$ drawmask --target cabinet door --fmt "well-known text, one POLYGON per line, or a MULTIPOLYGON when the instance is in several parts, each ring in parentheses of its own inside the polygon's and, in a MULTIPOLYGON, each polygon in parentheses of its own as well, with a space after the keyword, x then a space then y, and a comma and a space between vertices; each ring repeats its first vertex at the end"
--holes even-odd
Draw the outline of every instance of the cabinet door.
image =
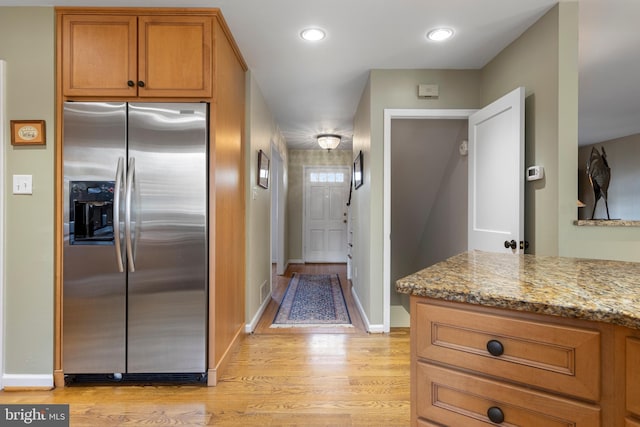
POLYGON ((86 15, 64 15, 62 21, 62 65, 63 93, 67 96, 136 96, 137 90, 134 84, 137 79, 137 23, 136 16, 86 15))
POLYGON ((632 338, 630 337, 626 339, 626 404, 627 410, 634 413, 635 415, 640 416, 640 339, 632 338))
POLYGON ((139 69, 138 96, 143 97, 212 97, 212 18, 203 16, 140 16, 138 29, 139 69))

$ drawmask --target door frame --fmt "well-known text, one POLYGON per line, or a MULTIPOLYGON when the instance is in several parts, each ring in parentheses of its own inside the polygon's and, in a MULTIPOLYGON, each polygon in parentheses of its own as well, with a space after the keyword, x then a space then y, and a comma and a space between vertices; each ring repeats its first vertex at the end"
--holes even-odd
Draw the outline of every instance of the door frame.
MULTIPOLYGON (((348 165, 343 165, 338 164, 334 165, 303 165, 303 204, 302 227, 302 241, 303 249, 302 254, 304 262, 307 262, 307 214, 308 210, 307 201, 308 183, 306 179, 308 170, 313 169, 326 169, 328 168, 338 170, 344 170, 346 173, 345 177, 349 177, 352 171, 348 165)), ((348 226, 345 229, 345 245, 346 245, 348 234, 348 226)), ((345 264, 347 261, 347 250, 345 247, 345 264)), ((345 181, 345 187, 347 186, 350 181, 345 181)))
MULTIPOLYGON (((272 161, 271 176, 272 188, 271 203, 272 215, 275 208, 275 221, 272 216, 271 237, 271 246, 273 250, 273 243, 275 240, 275 254, 271 253, 271 262, 276 259, 276 275, 283 275, 286 269, 285 258, 285 219, 286 205, 283 176, 284 172, 283 167, 283 160, 276 146, 272 140, 271 147, 271 157, 272 161)), ((273 291, 273 282, 270 289, 273 291)))
POLYGON ((392 119, 415 119, 419 120, 428 119, 468 119, 470 115, 479 110, 473 109, 384 109, 383 136, 383 157, 384 161, 383 172, 383 252, 383 332, 389 332, 391 321, 391 307, 390 302, 391 280, 391 180, 391 129, 392 119))

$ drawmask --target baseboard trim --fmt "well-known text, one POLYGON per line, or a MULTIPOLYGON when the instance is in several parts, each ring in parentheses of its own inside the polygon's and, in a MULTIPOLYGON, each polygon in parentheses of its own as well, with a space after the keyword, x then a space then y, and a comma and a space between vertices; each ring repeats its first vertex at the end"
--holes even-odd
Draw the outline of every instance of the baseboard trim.
POLYGON ((34 375, 26 374, 4 374, 2 378, 2 383, 4 390, 8 391, 12 390, 16 391, 21 390, 51 390, 54 386, 54 381, 53 374, 34 375))
POLYGON ((266 309, 271 299, 272 298, 265 298, 265 299, 252 319, 251 322, 245 325, 245 333, 250 334, 255 330, 259 321, 266 309))
POLYGON ((287 263, 287 267, 290 264, 303 264, 306 262, 302 259, 289 259, 287 263))
POLYGON ((228 364, 233 353, 239 346, 241 341, 245 336, 244 331, 245 327, 244 325, 238 329, 234 337, 222 356, 214 368, 209 368, 207 371, 207 386, 216 386, 220 375, 221 375, 228 364))
POLYGON ((408 311, 401 305, 390 305, 390 327, 410 327, 410 315, 408 311))
POLYGON ((366 314, 357 294, 354 287, 352 285, 351 292, 353 297, 357 308, 363 321, 365 328, 369 333, 384 333, 384 325, 378 324, 371 324, 366 314))

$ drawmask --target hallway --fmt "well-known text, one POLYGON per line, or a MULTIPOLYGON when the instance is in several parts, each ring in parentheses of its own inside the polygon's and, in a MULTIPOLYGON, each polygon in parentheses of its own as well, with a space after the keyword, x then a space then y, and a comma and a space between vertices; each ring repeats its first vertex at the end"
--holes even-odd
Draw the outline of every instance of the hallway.
MULTIPOLYGON (((354 324, 353 328, 289 328, 273 331, 269 326, 278 305, 273 299, 254 334, 247 335, 236 350, 216 387, 206 387, 199 385, 175 386, 75 386, 46 391, 0 391, 0 404, 70 404, 70 426, 99 426, 168 425, 201 426, 320 426, 401 427, 409 425, 409 329, 392 329, 390 334, 368 334, 363 330, 349 290, 345 289, 345 296, 354 324)), ((292 271, 312 273, 338 273, 344 288, 348 283, 344 264, 292 265, 275 287, 277 300, 281 299, 292 271)))

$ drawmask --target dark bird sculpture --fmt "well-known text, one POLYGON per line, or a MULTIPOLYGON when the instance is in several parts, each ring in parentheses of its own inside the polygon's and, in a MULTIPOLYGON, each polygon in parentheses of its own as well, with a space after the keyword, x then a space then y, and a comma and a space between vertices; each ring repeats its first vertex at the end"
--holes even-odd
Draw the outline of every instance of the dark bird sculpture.
POLYGON ((599 153, 597 149, 593 147, 589 158, 587 162, 587 167, 586 172, 593 188, 595 197, 593 210, 591 219, 594 219, 595 212, 598 200, 602 197, 605 203, 607 215, 607 219, 610 219, 608 205, 608 189, 610 181, 611 171, 606 158, 606 153, 603 146, 602 149, 602 153, 599 153))

